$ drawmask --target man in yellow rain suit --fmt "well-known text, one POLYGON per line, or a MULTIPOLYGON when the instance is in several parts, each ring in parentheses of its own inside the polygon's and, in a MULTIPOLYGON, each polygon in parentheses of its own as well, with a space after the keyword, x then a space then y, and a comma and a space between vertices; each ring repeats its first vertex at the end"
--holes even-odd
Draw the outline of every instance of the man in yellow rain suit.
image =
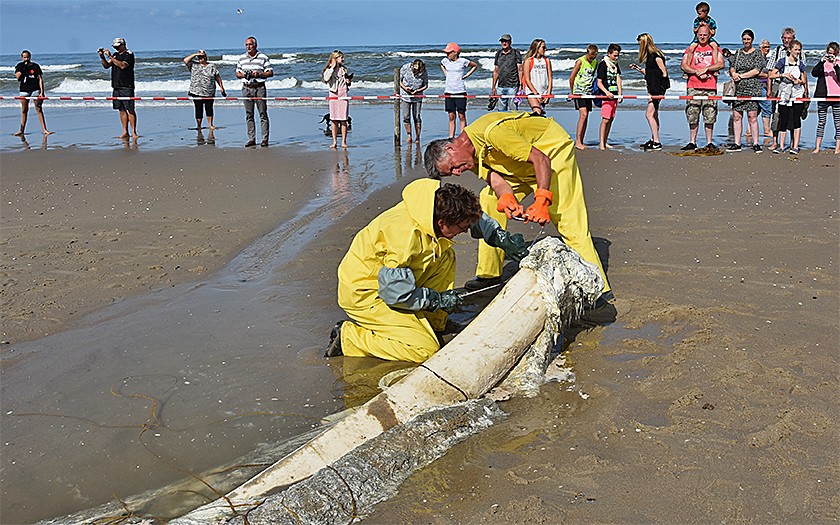
MULTIPOLYGON (((598 267, 606 285, 595 307, 606 304, 613 296, 599 257, 594 247, 589 230, 587 213, 579 170, 576 162, 574 143, 564 129, 552 119, 521 113, 497 113, 485 114, 466 127, 460 135, 452 139, 435 140, 429 144, 424 155, 425 166, 430 176, 435 179, 468 171, 475 173, 489 185, 480 194, 481 209, 505 228, 508 218, 519 217, 543 225, 550 221, 556 226, 564 242, 580 254, 582 258, 598 267), (534 193, 534 203, 524 213, 519 201, 534 193)), ((465 288, 478 289, 500 282, 504 253, 484 243, 480 243, 476 279, 466 282, 465 288)))
POLYGON ((437 333, 444 330, 448 315, 462 300, 453 288, 456 264, 452 238, 469 230, 472 235, 501 248, 517 261, 527 254, 524 238, 519 234, 511 235, 500 227, 498 222, 482 214, 478 197, 467 188, 430 179, 421 179, 412 182, 404 188, 401 202, 378 216, 356 235, 338 268, 338 302, 352 320, 348 322, 339 322, 333 329, 326 356, 373 356, 388 360, 423 362, 440 349, 437 333))

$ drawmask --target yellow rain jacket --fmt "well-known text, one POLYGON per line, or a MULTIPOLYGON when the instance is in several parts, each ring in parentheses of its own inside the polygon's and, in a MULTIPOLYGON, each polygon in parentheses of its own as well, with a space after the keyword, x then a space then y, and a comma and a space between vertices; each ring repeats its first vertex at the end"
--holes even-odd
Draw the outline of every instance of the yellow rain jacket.
POLYGON ((450 239, 436 237, 433 224, 435 191, 440 187, 440 180, 422 179, 411 182, 403 189, 403 201, 378 216, 356 235, 347 253, 338 267, 338 302, 352 320, 343 324, 340 336, 344 356, 373 356, 389 360, 423 362, 440 349, 435 332, 445 328, 447 314, 441 310, 427 312, 428 302, 423 292, 431 289, 440 292, 453 289, 455 274, 455 254, 450 239))
MULTIPOLYGON (((610 290, 607 279, 590 235, 581 179, 575 156, 574 144, 567 132, 552 119, 521 113, 494 112, 483 115, 464 128, 475 149, 477 175, 487 182, 490 170, 498 173, 510 184, 517 200, 521 201, 538 189, 533 164, 526 162, 533 146, 549 157, 551 164, 551 182, 549 190, 553 193, 553 201, 549 207, 549 215, 565 243, 579 253, 583 259, 596 265, 599 269, 605 283, 604 293, 610 290)), ((501 276, 504 254, 500 249, 491 247, 482 241, 479 245, 477 276, 485 278, 501 276)), ((494 191, 488 185, 480 194, 481 207, 486 214, 498 221, 502 228, 506 228, 507 220, 505 214, 497 211, 497 198, 494 191)))

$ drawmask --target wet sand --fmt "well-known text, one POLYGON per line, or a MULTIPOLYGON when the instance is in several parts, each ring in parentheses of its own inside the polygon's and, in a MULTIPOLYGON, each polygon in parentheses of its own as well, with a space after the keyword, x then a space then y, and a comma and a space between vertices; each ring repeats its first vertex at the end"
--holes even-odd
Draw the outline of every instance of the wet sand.
MULTIPOLYGON (((320 356, 327 331, 337 317, 335 269, 354 233, 396 200, 405 181, 423 175, 416 149, 396 157, 380 144, 347 153, 291 150, 34 151, 3 155, 2 250, 3 347, 3 522, 31 521, 73 511, 155 487, 184 476, 171 465, 201 473, 259 445, 316 426, 319 417, 357 401, 348 376, 358 368, 372 370, 374 364, 326 363, 320 356), (152 408, 160 409, 154 435, 139 436, 152 408)), ((577 375, 575 386, 548 384, 537 399, 506 401, 507 420, 463 444, 407 482, 396 498, 379 506, 369 523, 745 522, 750 523, 828 523, 838 516, 838 410, 838 157, 804 154, 799 159, 746 153, 710 158, 678 158, 663 153, 633 154, 587 150, 579 155, 593 235, 609 246, 608 273, 618 297, 616 323, 569 334, 569 355, 577 375)), ((472 276, 476 245, 464 237, 458 244, 458 283, 472 276)), ((469 174, 458 181, 477 190, 481 184, 469 174)), ((514 228, 530 236, 537 230, 518 223, 514 228)))

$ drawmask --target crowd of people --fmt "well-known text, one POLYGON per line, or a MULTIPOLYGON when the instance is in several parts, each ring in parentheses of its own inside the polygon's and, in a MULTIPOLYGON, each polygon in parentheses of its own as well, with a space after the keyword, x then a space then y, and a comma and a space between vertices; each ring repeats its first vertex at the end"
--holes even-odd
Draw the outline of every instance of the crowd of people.
MULTIPOLYGON (((840 98, 840 68, 837 61, 840 44, 831 41, 817 64, 810 69, 817 85, 812 96, 808 91, 808 69, 793 28, 783 28, 780 44, 774 50, 765 38, 755 47, 755 33, 749 29, 742 30, 742 47, 732 52, 719 46, 714 37, 718 27, 707 2, 699 2, 693 24, 694 37, 684 53, 680 66, 687 85, 685 112, 690 138, 681 150, 697 150, 700 121, 702 117, 707 148, 718 149, 712 140, 720 102, 707 97, 718 95, 719 76, 726 73, 731 80, 724 84, 723 96, 770 98, 778 100, 737 100, 731 103, 728 144, 724 145, 727 152, 741 151, 744 130, 749 149, 759 153, 768 145, 773 153, 800 153, 801 123, 810 106, 800 98, 840 98), (759 115, 764 129, 762 142, 759 133, 759 115)), ((500 49, 495 53, 488 111, 508 111, 526 101, 532 114, 542 116, 554 95, 553 74, 544 39, 534 39, 525 54, 513 47, 510 33, 500 36, 500 49)), ((622 46, 611 43, 600 61, 598 47, 592 43, 576 61, 569 77, 569 96, 579 114, 574 143, 576 149, 586 149, 584 139, 592 107, 600 107, 599 149, 610 150, 609 135, 623 97, 622 72, 618 62, 622 46)), ((270 58, 258 50, 256 37, 250 36, 245 40, 245 53, 238 58, 234 76, 242 81, 241 91, 246 118, 247 136, 246 148, 257 146, 255 109, 260 115, 260 146, 269 146, 269 124, 266 83, 274 74, 270 58)), ((648 32, 638 35, 638 62, 629 66, 643 75, 649 97, 645 115, 652 137, 642 145, 643 150, 661 150, 659 104, 671 85, 663 54, 648 32)), ((102 67, 110 70, 114 110, 118 110, 122 127, 121 138, 137 137, 134 84, 135 56, 120 36, 112 44, 114 52, 101 47, 98 52, 102 67)), ((445 82, 444 94, 450 139, 467 127, 467 90, 465 80, 475 72, 479 64, 463 56, 457 42, 446 44, 440 66, 445 82)), ((347 147, 348 95, 353 76, 345 66, 343 53, 339 49, 330 54, 321 76, 328 89, 332 141, 331 148, 337 148, 340 133, 342 149, 347 147)), ((430 81, 425 61, 417 59, 402 66, 399 73, 401 108, 408 143, 419 143, 422 124, 421 109, 430 81)), ((212 134, 213 128, 213 105, 217 84, 224 98, 227 94, 217 68, 208 62, 206 53, 202 50, 183 58, 190 71, 189 96, 194 99, 196 124, 200 132, 205 114, 212 134)), ((44 135, 49 134, 43 111, 43 73, 39 65, 31 61, 31 52, 24 50, 14 72, 20 83, 21 107, 21 127, 15 135, 25 135, 29 103, 33 100, 44 135)), ((835 125, 835 153, 840 155, 840 101, 818 101, 815 153, 821 150, 829 108, 835 125)))

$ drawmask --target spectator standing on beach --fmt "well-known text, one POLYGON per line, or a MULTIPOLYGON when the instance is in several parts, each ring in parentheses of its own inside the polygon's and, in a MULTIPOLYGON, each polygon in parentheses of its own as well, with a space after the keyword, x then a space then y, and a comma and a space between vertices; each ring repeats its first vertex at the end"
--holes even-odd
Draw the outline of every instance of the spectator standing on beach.
POLYGON ((222 79, 215 65, 210 64, 205 50, 200 50, 182 59, 184 63, 190 72, 190 85, 188 94, 193 100, 195 107, 195 116, 197 128, 201 130, 204 113, 206 113, 210 131, 215 129, 213 124, 215 88, 218 83, 223 98, 227 96, 222 79))
POLYGON ((402 91, 400 103, 408 144, 412 143, 412 131, 411 122, 413 118, 415 132, 413 141, 419 144, 422 124, 421 111, 424 91, 428 88, 428 74, 424 60, 417 59, 412 62, 403 65, 400 70, 400 86, 402 91))
MULTIPOLYGON (((687 88, 687 95, 691 97, 716 95, 717 89, 717 79, 715 74, 724 67, 724 61, 722 55, 709 44, 710 33, 708 25, 700 25, 697 32, 698 44, 691 52, 692 46, 687 47, 681 63, 682 70, 688 75, 687 88)), ((689 126, 690 136, 689 143, 681 149, 685 151, 696 149, 696 145, 700 116, 703 116, 707 146, 714 148, 713 139, 713 129, 718 113, 717 100, 705 100, 689 99, 686 103, 685 113, 689 126)))
MULTIPOLYGON (((640 72, 644 75, 647 91, 650 96, 664 96, 670 85, 664 55, 660 49, 656 46, 652 37, 647 33, 642 33, 636 37, 639 44, 638 62, 645 64, 643 67, 631 62, 630 68, 640 72)), ((659 114, 659 106, 662 99, 650 98, 648 102, 645 115, 652 133, 652 138, 643 145, 643 150, 662 150, 659 131, 660 127, 659 114)))
MULTIPOLYGON (((27 50, 22 50, 21 55, 22 61, 15 66, 15 75, 20 84, 19 93, 21 97, 40 97, 34 101, 34 104, 44 135, 48 135, 54 133, 47 129, 42 107, 43 101, 39 98, 45 95, 43 76, 41 68, 38 64, 31 61, 31 53, 27 50)), ((12 135, 16 136, 24 136, 28 117, 29 102, 29 98, 21 98, 21 113, 20 130, 12 135)))
MULTIPOLYGON (((570 93, 574 95, 591 95, 597 67, 598 46, 594 44, 589 44, 585 54, 576 60, 569 79, 570 93)), ((588 122, 588 118, 593 106, 592 98, 574 98, 575 109, 579 110, 579 118, 576 129, 575 146, 579 151, 587 148, 583 141, 588 122)))
MULTIPOLYGON (((111 44, 117 53, 113 54, 107 49, 99 48, 99 55, 102 66, 106 69, 111 69, 112 97, 135 97, 135 76, 134 72, 135 56, 132 51, 127 49, 125 39, 117 36, 111 44)), ((137 119, 134 100, 113 100, 113 108, 119 111, 123 132, 119 138, 127 138, 131 136, 128 129, 130 124, 133 136, 137 139, 137 119)))
POLYGON ((546 55, 546 42, 542 39, 534 39, 526 53, 523 64, 523 81, 525 85, 529 104, 533 113, 537 115, 545 115, 544 109, 551 99, 546 95, 551 95, 553 88, 553 84, 551 64, 546 55))
POLYGON ((599 132, 599 150, 613 149, 608 143, 608 139, 612 124, 615 118, 618 104, 621 100, 622 88, 621 70, 618 63, 621 46, 611 42, 604 58, 598 65, 596 75, 596 80, 599 92, 598 94, 607 96, 607 99, 602 100, 601 113, 602 119, 599 132))
POLYGON ((337 148, 337 131, 340 124, 342 137, 341 148, 347 148, 347 142, 349 101, 347 98, 352 76, 344 65, 344 54, 339 50, 335 50, 331 54, 329 59, 322 72, 322 79, 327 84, 330 98, 329 105, 332 139, 331 148, 337 148))
MULTIPOLYGON (((767 97, 771 97, 771 82, 768 78, 769 74, 766 63, 771 47, 769 40, 763 38, 759 44, 759 49, 765 61, 765 64, 759 77, 759 81, 762 88, 762 96, 767 97)), ((762 123, 764 137, 772 142, 773 136, 771 125, 771 118, 773 114, 773 102, 769 100, 758 101, 762 123)))
POLYGON ((269 122, 266 97, 266 79, 273 77, 273 70, 268 56, 258 50, 256 37, 250 36, 245 40, 246 52, 239 57, 236 68, 236 77, 243 80, 242 93, 246 117, 248 140, 244 147, 256 147, 256 128, 254 114, 255 106, 260 115, 262 140, 260 145, 266 148, 269 144, 269 122))
POLYGON ((777 154, 781 153, 785 148, 786 131, 791 131, 791 144, 789 153, 796 156, 799 152, 799 144, 801 133, 801 117, 804 103, 795 100, 805 96, 807 83, 806 66, 801 59, 802 45, 798 40, 793 40, 790 45, 787 56, 779 60, 770 73, 769 78, 774 79, 780 79, 778 107, 779 111, 778 146, 771 151, 777 154))
MULTIPOLYGON (((759 77, 765 69, 766 60, 757 48, 753 47, 754 35, 753 30, 745 29, 741 34, 743 47, 735 52, 730 59, 729 73, 735 84, 735 97, 762 97, 762 88, 759 77)), ((753 150, 757 153, 762 153, 762 147, 758 142, 758 102, 750 100, 735 100, 732 105, 734 143, 727 146, 727 152, 736 152, 741 151, 741 140, 743 124, 743 113, 746 111, 750 133, 753 138, 753 150)))
POLYGON ((475 71, 478 65, 476 62, 460 57, 460 46, 454 42, 450 42, 443 51, 447 56, 441 60, 441 68, 445 76, 445 87, 444 94, 450 96, 445 98, 445 108, 449 118, 449 131, 450 137, 454 137, 456 126, 456 112, 460 123, 460 130, 467 126, 466 111, 467 104, 465 80, 475 71))
POLYGON ((503 34, 499 39, 501 47, 496 53, 494 59, 494 68, 491 87, 491 96, 500 96, 499 102, 496 109, 500 111, 509 111, 511 99, 519 92, 523 69, 523 60, 520 52, 512 47, 512 38, 510 34, 503 34))
MULTIPOLYGON (((786 57, 791 43, 795 40, 796 36, 795 29, 791 27, 786 27, 782 30, 781 39, 781 44, 768 53, 765 67, 768 72, 772 71, 779 60, 786 57)), ((771 125, 773 132, 773 142, 771 147, 772 151, 778 148, 778 129, 779 110, 777 101, 772 101, 773 112, 771 125)), ((781 78, 768 78, 770 97, 777 99, 781 82, 781 78)))
MULTIPOLYGON (((432 141, 424 152, 424 164, 430 177, 458 176, 470 170, 488 185, 480 194, 481 209, 505 229, 508 218, 519 217, 543 225, 552 221, 565 243, 598 268, 605 283, 602 295, 594 306, 599 307, 614 298, 590 234, 581 178, 576 160, 574 144, 567 132, 552 119, 533 116, 527 113, 505 113, 493 112, 480 116, 456 138, 432 141), (520 201, 533 193, 535 202, 525 211, 520 201)), ((476 278, 465 283, 466 288, 475 290, 500 283, 505 253, 480 241, 476 278)))
MULTIPOLYGON (((814 67, 811 74, 818 80, 813 94, 815 98, 840 97, 840 65, 838 65, 838 57, 840 57, 840 43, 832 41, 827 46, 825 54, 814 67)), ((818 120, 814 153, 819 153, 821 149, 828 111, 829 106, 832 111, 835 134, 835 154, 840 154, 840 101, 821 101, 817 103, 818 113, 818 120)))

